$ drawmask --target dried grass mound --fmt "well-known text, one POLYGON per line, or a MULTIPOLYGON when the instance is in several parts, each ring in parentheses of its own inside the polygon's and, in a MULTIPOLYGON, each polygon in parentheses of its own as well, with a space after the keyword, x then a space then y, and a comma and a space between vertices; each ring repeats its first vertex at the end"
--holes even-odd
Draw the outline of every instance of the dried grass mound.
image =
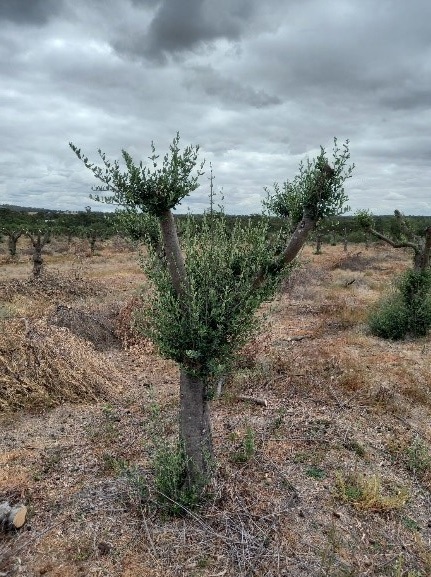
POLYGON ((17 295, 22 295, 33 298, 54 299, 61 300, 68 297, 79 297, 95 295, 105 295, 107 291, 105 287, 99 283, 81 278, 76 276, 72 273, 55 274, 44 272, 39 279, 31 277, 27 280, 20 280, 16 279, 8 281, 4 281, 0 283, 0 299, 9 302, 17 295))
POLYGON ((10 410, 27 407, 44 407, 57 405, 67 401, 77 403, 109 398, 121 390, 122 379, 112 365, 95 351, 93 346, 79 339, 64 328, 49 326, 44 320, 32 323, 24 319, 4 321, 0 326, 0 411, 10 410))
POLYGON ((120 342, 115 333, 115 320, 117 315, 117 311, 94 311, 90 312, 64 305, 58 304, 54 313, 49 319, 51 324, 62 327, 68 328, 73 334, 91 342, 97 350, 106 350, 119 346, 120 342))

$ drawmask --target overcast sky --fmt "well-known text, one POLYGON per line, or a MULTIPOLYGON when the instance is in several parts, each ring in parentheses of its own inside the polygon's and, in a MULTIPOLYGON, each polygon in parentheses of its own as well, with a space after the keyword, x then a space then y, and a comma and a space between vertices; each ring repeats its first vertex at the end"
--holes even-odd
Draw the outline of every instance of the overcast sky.
POLYGON ((395 207, 408 214, 431 214, 431 0, 164 0, 0 0, 0 203, 82 211, 86 205, 104 209, 87 198, 95 179, 67 146, 71 140, 96 162, 99 147, 112 159, 120 158, 123 147, 137 160, 148 158, 151 140, 163 155, 178 130, 183 144, 199 144, 201 157, 206 159, 206 173, 201 179, 201 187, 184 202, 180 210, 204 211, 208 204, 210 161, 213 167, 216 187, 223 190, 227 212, 241 214, 260 212, 263 187, 294 177, 301 159, 314 156, 321 145, 331 151, 334 135, 341 142, 350 139, 351 160, 356 163, 355 176, 345 185, 352 209, 367 208, 378 214, 390 214, 395 207))

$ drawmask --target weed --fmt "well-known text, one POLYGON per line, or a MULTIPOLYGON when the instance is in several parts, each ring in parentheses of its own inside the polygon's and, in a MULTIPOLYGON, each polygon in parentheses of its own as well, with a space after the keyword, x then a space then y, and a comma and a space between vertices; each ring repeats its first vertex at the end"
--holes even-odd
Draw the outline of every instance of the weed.
POLYGON ((102 457, 104 468, 104 470, 108 472, 111 471, 116 474, 119 474, 126 470, 129 464, 124 459, 120 459, 113 456, 108 453, 104 453, 102 457))
POLYGON ((0 321, 2 320, 6 320, 13 317, 14 313, 10 306, 7 305, 2 303, 1 305, 0 303, 0 321))
POLYGON ((431 467, 431 456, 427 446, 419 439, 415 439, 405 450, 405 460, 407 468, 414 473, 422 477, 431 467))
POLYGON ((364 475, 354 474, 343 475, 342 473, 338 473, 336 477, 336 496, 341 500, 354 506, 356 509, 382 513, 402 508, 406 503, 409 497, 408 491, 403 487, 398 487, 388 495, 384 495, 382 491, 382 483, 380 478, 376 474, 369 477, 364 475))
POLYGON ((240 447, 232 455, 232 461, 239 464, 243 464, 249 461, 254 455, 256 451, 255 438, 255 433, 253 429, 248 425, 244 437, 241 442, 240 447))
POLYGON ((269 428, 272 433, 276 431, 281 428, 281 427, 284 423, 284 420, 286 412, 284 408, 280 408, 278 411, 277 417, 271 422, 269 428))
POLYGON ((94 553, 94 547, 92 542, 89 538, 85 538, 85 537, 80 539, 76 538, 69 542, 68 549, 68 553, 71 560, 76 562, 80 562, 89 560, 94 553))
POLYGON ((372 334, 387 339, 396 340, 403 339, 408 333, 415 337, 426 336, 431 326, 431 272, 408 270, 399 279, 393 292, 377 304, 369 319, 369 326, 372 334))
POLYGON ((416 532, 421 530, 421 529, 418 523, 413 519, 407 516, 406 516, 402 518, 402 522, 405 527, 409 530, 413 532, 416 532))
POLYGON ((312 453, 308 452, 297 452, 293 457, 293 462, 296 464, 306 463, 310 461, 312 457, 312 453))
POLYGON ((307 476, 318 480, 326 478, 326 474, 324 470, 320 468, 315 466, 311 466, 304 472, 307 476))
POLYGON ((393 570, 390 577, 423 577, 423 573, 419 571, 413 570, 404 571, 404 560, 403 555, 399 555, 394 565, 393 570))
POLYGON ((331 525, 328 529, 323 532, 327 535, 327 545, 320 553, 320 564, 321 573, 318 574, 324 576, 343 577, 358 577, 355 569, 343 563, 337 554, 341 550, 345 547, 341 534, 336 529, 334 525, 331 525))
POLYGON ((343 443, 343 446, 347 449, 354 452, 355 453, 360 457, 365 457, 366 453, 365 449, 360 443, 353 439, 349 439, 343 443))
POLYGON ((183 515, 187 510, 194 509, 202 500, 205 480, 193 486, 189 486, 186 482, 186 475, 187 465, 186 458, 181 442, 177 444, 162 448, 157 451, 153 463, 155 478, 155 487, 157 495, 157 501, 160 507, 166 512, 171 515, 183 515))

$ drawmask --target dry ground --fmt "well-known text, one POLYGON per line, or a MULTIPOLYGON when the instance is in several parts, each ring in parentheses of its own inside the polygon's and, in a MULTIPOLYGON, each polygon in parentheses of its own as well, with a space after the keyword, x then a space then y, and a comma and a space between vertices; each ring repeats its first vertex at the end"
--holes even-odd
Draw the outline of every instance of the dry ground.
POLYGON ((155 508, 151 457, 159 439, 175 439, 178 398, 178 369, 158 356, 146 340, 133 340, 127 324, 144 278, 133 250, 117 240, 89 259, 83 245, 68 250, 64 243, 53 243, 46 261, 46 275, 41 283, 29 282, 30 264, 23 245, 18 262, 9 262, 2 246, 0 274, 0 501, 25 502, 29 508, 28 522, 22 530, 0 535, 0 575, 64 577, 279 576, 315 577, 368 576, 423 577, 431 575, 430 338, 393 343, 368 335, 365 322, 367 314, 391 278, 409 264, 410 254, 379 246, 366 247, 326 247, 319 257, 306 247, 301 265, 276 299, 262 311, 264 328, 243 352, 221 398, 211 403, 218 468, 207 504, 191 514, 172 519, 155 508), (268 407, 238 401, 239 394, 266 399, 268 407))

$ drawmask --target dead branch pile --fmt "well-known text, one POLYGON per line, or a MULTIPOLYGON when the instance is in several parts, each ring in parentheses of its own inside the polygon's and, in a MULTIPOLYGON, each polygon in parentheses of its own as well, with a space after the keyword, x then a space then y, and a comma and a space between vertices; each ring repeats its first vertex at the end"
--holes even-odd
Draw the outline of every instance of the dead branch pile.
POLYGON ((66 401, 73 402, 85 402, 102 398, 108 398, 120 390, 122 381, 115 368, 103 357, 98 354, 92 345, 81 340, 64 328, 50 326, 44 321, 31 322, 26 319, 16 319, 3 322, 0 326, 0 411, 11 410, 26 407, 44 407, 56 405, 66 401))
POLYGON ((0 300, 11 302, 16 295, 23 295, 31 298, 56 299, 60 300, 66 297, 79 297, 95 295, 104 295, 107 291, 105 287, 99 283, 81 278, 73 273, 65 274, 55 274, 45 272, 38 278, 30 278, 27 280, 22 280, 16 279, 0 282, 0 300))
POLYGON ((87 312, 87 311, 73 307, 59 304, 49 319, 49 322, 54 325, 67 328, 74 334, 92 343, 97 350, 106 350, 114 347, 118 347, 120 342, 115 334, 115 323, 118 311, 114 310, 96 311, 87 312))

